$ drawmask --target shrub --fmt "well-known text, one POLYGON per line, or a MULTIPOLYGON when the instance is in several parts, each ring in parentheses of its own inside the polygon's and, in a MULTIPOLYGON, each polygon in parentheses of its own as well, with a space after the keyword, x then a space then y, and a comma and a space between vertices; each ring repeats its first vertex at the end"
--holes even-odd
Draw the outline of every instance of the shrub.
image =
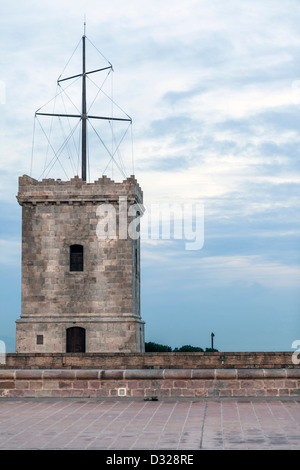
POLYGON ((175 348, 174 351, 175 352, 204 352, 204 351, 201 347, 197 347, 189 345, 184 345, 179 348, 175 348))
MULTIPOLYGON (((201 347, 197 347, 189 345, 184 345, 179 348, 177 347, 173 349, 170 346, 157 343, 153 342, 146 342, 145 345, 145 352, 203 352, 205 351, 201 347)), ((218 350, 216 349, 207 348, 206 347, 205 352, 218 352, 218 350)))
POLYGON ((158 344, 159 343, 150 342, 146 342, 145 345, 145 352, 172 352, 172 348, 170 346, 158 344))

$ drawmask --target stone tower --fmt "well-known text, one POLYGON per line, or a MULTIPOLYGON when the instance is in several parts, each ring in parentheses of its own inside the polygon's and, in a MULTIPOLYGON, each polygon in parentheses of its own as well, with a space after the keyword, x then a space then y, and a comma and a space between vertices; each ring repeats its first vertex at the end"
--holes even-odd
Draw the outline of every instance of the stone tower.
POLYGON ((22 313, 16 324, 16 352, 55 352, 59 353, 72 352, 144 352, 144 323, 141 318, 140 309, 140 237, 131 237, 127 229, 133 221, 138 221, 130 213, 130 207, 140 207, 142 203, 142 191, 133 175, 119 184, 104 176, 93 183, 88 183, 77 177, 65 182, 49 179, 38 181, 28 176, 19 177, 18 203, 22 206, 22 313), (97 229, 100 219, 98 210, 106 204, 114 208, 116 233, 111 237, 99 236, 97 229), (124 223, 121 231, 121 216, 124 223))
POLYGON ((86 72, 86 35, 82 36, 82 73, 59 79, 58 83, 82 77, 81 102, 82 106, 80 114, 43 113, 39 111, 34 114, 70 119, 79 118, 81 126, 81 156, 82 176, 66 181, 51 179, 36 180, 26 175, 19 179, 18 201, 22 208, 22 306, 21 317, 16 323, 16 352, 52 353, 137 352, 144 352, 144 323, 141 319, 140 308, 140 242, 138 230, 138 222, 143 210, 143 195, 134 175, 118 183, 104 176, 93 183, 86 182, 87 164, 87 125, 90 120, 100 120, 104 122, 123 121, 131 123, 131 119, 128 115, 121 117, 97 116, 89 114, 87 105, 86 82, 87 75, 105 71, 109 74, 113 69, 112 65, 86 72))

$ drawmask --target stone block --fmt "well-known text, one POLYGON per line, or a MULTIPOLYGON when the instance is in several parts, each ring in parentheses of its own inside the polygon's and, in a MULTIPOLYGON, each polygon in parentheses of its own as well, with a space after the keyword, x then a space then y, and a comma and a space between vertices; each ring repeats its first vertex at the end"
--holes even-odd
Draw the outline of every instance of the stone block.
POLYGON ((101 377, 100 376, 101 371, 95 370, 77 370, 76 373, 76 379, 79 380, 97 380, 101 377))
POLYGON ((187 380, 192 378, 192 371, 188 369, 178 369, 180 370, 172 369, 167 369, 164 371, 160 371, 163 372, 163 377, 166 379, 183 379, 187 380))
POLYGON ((215 377, 215 370, 213 369, 199 369, 195 370, 192 370, 192 378, 195 379, 214 379, 215 377))
POLYGON ((89 388, 89 382, 86 380, 76 380, 72 383, 73 389, 85 389, 89 388))
POLYGON ((15 372, 15 376, 17 380, 41 380, 43 376, 43 372, 39 370, 18 370, 15 372))
POLYGON ((289 379, 300 379, 300 370, 298 365, 298 368, 290 369, 286 369, 286 377, 289 379))
POLYGON ((188 384, 187 380, 174 380, 173 385, 174 388, 187 388, 187 384, 188 384))
POLYGON ((1 381, 0 384, 0 389, 15 389, 15 382, 13 381, 1 381))
POLYGON ((219 391, 219 396, 222 397, 232 397, 233 395, 233 390, 231 389, 223 389, 219 391))
POLYGON ((254 389, 263 389, 264 387, 264 381, 262 380, 257 380, 252 379, 252 380, 240 380, 241 388, 254 389))
POLYGON ((131 397, 136 398, 144 397, 145 396, 145 392, 144 388, 136 388, 132 389, 131 387, 130 391, 131 397))
POLYGON ((265 376, 265 371, 261 369, 239 369, 237 372, 237 378, 240 379, 248 379, 259 378, 263 379, 265 376))
POLYGON ((15 383, 15 388, 17 389, 21 389, 25 390, 30 388, 30 382, 27 380, 16 380, 15 383))
POLYGON ((221 380, 226 379, 226 380, 233 379, 237 379, 237 373, 236 369, 219 369, 215 371, 215 377, 217 380, 221 380))
POLYGON ((283 378, 283 379, 287 377, 287 370, 285 369, 265 369, 264 371, 265 377, 266 379, 273 378, 283 378))
POLYGON ((197 397, 207 397, 207 390, 208 389, 198 388, 194 390, 194 396, 197 397))
POLYGON ((74 370, 45 370, 43 373, 43 379, 64 380, 75 380, 76 378, 76 371, 74 370))
POLYGON ((29 386, 30 390, 38 390, 42 389, 43 385, 43 382, 40 380, 30 380, 29 382, 29 386))
POLYGON ((115 380, 123 380, 124 378, 124 370, 102 370, 100 376, 101 380, 108 380, 106 379, 115 380))
MULTIPOLYGON (((164 378, 164 370, 150 369, 148 370, 129 370, 123 371, 124 375, 124 379, 128 380, 153 379, 162 379, 164 378)), ((168 372, 166 371, 165 371, 166 374, 168 372)))

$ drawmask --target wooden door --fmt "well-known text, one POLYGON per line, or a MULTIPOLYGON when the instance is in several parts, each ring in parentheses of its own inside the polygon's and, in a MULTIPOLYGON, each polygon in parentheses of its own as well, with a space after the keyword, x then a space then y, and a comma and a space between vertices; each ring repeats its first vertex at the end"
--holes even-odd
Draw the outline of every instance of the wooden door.
POLYGON ((75 353, 81 353, 85 352, 85 329, 80 327, 72 327, 67 329, 67 343, 66 352, 75 353))

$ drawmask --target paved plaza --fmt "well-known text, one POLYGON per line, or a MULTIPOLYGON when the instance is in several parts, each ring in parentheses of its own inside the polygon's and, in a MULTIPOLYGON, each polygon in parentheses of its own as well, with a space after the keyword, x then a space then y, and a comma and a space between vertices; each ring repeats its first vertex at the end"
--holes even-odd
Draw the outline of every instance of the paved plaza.
POLYGON ((291 450, 300 449, 300 401, 296 399, 242 399, 150 401, 138 400, 77 400, 73 399, 57 400, 36 399, 30 400, 4 400, 0 401, 0 450, 41 449, 61 450, 65 449, 88 450, 102 449, 109 450, 203 450, 227 450, 283 449, 291 450))

